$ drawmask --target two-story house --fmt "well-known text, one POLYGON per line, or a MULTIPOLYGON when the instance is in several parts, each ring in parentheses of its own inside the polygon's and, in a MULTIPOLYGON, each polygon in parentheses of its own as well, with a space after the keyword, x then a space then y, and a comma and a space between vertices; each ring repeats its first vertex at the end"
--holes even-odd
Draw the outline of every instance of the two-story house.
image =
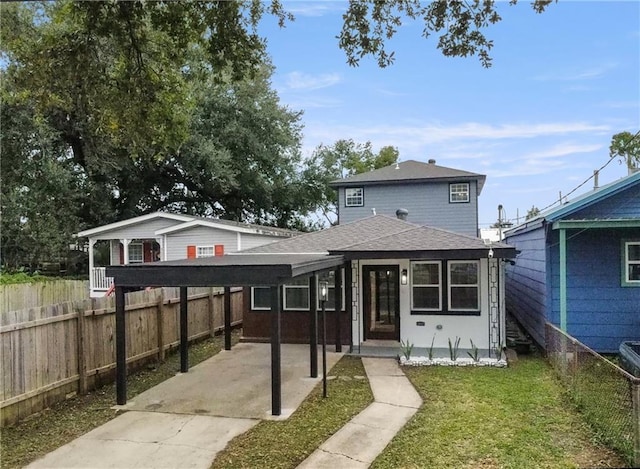
MULTIPOLYGON (((327 336, 358 351, 381 340, 398 349, 398 340, 413 344, 417 353, 427 354, 430 347, 440 354, 448 353, 448 343, 461 338, 460 348, 470 349, 471 340, 484 356, 493 355, 505 344, 504 261, 515 256, 515 249, 503 243, 487 244, 478 237, 478 198, 485 180, 484 175, 438 166, 431 160, 427 163, 408 161, 332 182, 331 186, 338 191, 339 225, 236 253, 243 256, 266 255, 284 259, 303 254, 340 260, 341 268, 291 279, 283 284, 281 316, 283 341, 305 343, 309 340, 310 320, 321 305, 310 286, 322 280, 329 282, 329 291, 327 336), (336 314, 333 303, 337 296, 341 312, 336 314)), ((272 309, 269 282, 264 283, 245 290, 245 308, 243 333, 246 340, 269 341, 272 309)))
POLYGON ((408 220, 416 224, 453 231, 471 236, 478 236, 478 198, 482 190, 486 177, 483 175, 436 165, 436 160, 430 159, 427 163, 410 160, 365 173, 358 174, 333 181, 330 185, 338 191, 338 224, 345 224, 374 214, 382 214, 396 216, 399 209, 408 212, 408 220))

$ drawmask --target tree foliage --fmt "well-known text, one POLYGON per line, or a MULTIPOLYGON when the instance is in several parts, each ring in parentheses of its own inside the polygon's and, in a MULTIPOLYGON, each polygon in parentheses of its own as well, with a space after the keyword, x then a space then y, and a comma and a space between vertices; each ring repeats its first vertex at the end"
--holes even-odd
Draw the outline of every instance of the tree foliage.
MULTIPOLYGON (((422 37, 428 38, 433 34, 438 35, 437 47, 446 57, 465 57, 477 55, 483 66, 487 67, 491 66, 490 51, 494 42, 486 37, 483 30, 501 20, 493 0, 473 0, 465 1, 435 0, 427 2, 420 0, 392 0, 386 1, 350 0, 339 39, 339 45, 345 51, 349 65, 357 65, 362 58, 369 55, 376 59, 380 67, 386 67, 394 62, 394 53, 388 50, 388 44, 401 26, 408 21, 422 21, 423 25, 422 37)), ((542 13, 553 0, 534 0, 531 5, 537 13, 542 13)), ((510 0, 510 5, 515 5, 518 0, 510 0)))
POLYGON ((319 145, 309 159, 305 162, 302 173, 303 189, 303 199, 312 202, 308 208, 320 213, 325 220, 331 224, 336 222, 337 208, 337 192, 328 184, 334 180, 384 167, 396 163, 399 157, 397 148, 389 146, 382 147, 377 154, 373 151, 371 142, 357 143, 350 139, 337 140, 332 146, 319 145))
MULTIPOLYGON (((326 183, 333 179, 391 164, 399 157, 396 149, 388 147, 374 154, 369 143, 362 145, 346 140, 329 147, 319 147, 310 160, 302 164, 299 153, 301 134, 300 113, 281 106, 269 83, 272 70, 268 63, 265 40, 256 30, 264 15, 275 17, 281 26, 292 19, 278 0, 205 1, 163 0, 153 2, 108 0, 91 2, 63 1, 0 3, 0 69, 2 109, 2 226, 3 262, 31 263, 60 251, 77 230, 157 210, 173 210, 305 229, 305 214, 319 210, 331 218, 336 196, 326 183)), ((446 56, 478 55, 484 66, 489 66, 491 43, 481 31, 500 19, 493 1, 481 0, 466 2, 403 0, 375 1, 349 0, 339 44, 352 66, 364 57, 373 56, 383 68, 394 61, 386 45, 404 21, 424 21, 424 36, 439 34, 438 46, 446 56)), ((551 0, 534 0, 533 8, 541 12, 551 0)))
POLYGON ((640 168, 640 131, 635 134, 626 131, 613 135, 610 147, 610 158, 620 158, 620 162, 623 163, 631 170, 635 168, 640 168))
POLYGON ((527 212, 525 218, 525 220, 529 220, 534 218, 538 216, 540 213, 540 209, 533 205, 527 212))

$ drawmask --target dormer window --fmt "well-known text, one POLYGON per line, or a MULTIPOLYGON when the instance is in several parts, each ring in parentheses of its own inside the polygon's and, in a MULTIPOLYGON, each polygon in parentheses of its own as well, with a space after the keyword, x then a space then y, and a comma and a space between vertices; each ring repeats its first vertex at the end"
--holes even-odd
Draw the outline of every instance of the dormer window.
POLYGON ((359 207, 364 205, 364 198, 363 187, 357 188, 345 188, 345 207, 359 207))
POLYGON ((454 183, 449 185, 450 195, 450 203, 464 203, 470 201, 469 188, 469 183, 454 183))

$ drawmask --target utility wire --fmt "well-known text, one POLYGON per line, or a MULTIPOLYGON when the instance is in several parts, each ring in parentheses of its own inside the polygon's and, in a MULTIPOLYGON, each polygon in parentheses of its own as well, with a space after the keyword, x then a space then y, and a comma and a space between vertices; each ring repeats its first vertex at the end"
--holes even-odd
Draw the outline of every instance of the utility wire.
MULTIPOLYGON (((560 199, 553 202, 540 210, 541 213, 555 205, 557 203, 562 203, 562 199, 566 198, 583 186, 593 178, 595 174, 593 174, 568 193, 560 198, 560 199)), ((640 136, 640 131, 638 131, 625 145, 621 150, 622 151, 626 150, 627 146, 631 144, 634 140, 640 136)), ((596 173, 598 173, 611 163, 615 159, 612 154, 608 161, 597 170, 596 169, 596 173)))

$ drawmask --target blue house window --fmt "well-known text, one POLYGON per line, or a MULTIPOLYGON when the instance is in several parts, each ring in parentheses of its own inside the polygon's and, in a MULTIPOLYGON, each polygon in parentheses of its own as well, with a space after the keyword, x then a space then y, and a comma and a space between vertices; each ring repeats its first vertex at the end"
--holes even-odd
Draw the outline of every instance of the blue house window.
POLYGON ((363 188, 345 188, 345 207, 358 207, 364 205, 364 199, 363 188))
POLYGON ((450 203, 465 203, 470 201, 469 188, 469 183, 454 183, 449 185, 450 193, 450 203))
POLYGON ((623 271, 622 286, 636 286, 640 287, 640 241, 624 241, 623 244, 624 248, 623 257, 623 271))

